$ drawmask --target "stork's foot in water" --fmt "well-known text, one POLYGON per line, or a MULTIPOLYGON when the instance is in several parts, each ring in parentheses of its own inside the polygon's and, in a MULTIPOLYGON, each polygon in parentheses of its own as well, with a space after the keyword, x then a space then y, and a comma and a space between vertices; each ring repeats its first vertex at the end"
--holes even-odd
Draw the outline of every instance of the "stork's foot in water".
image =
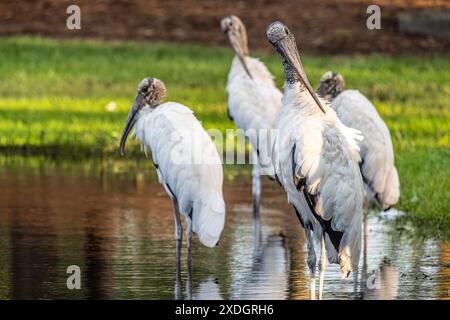
POLYGON ((315 287, 315 282, 316 284, 315 277, 316 261, 316 257, 313 242, 311 230, 305 229, 305 233, 307 240, 307 249, 308 251, 307 262, 310 272, 310 299, 312 300, 316 300, 315 287))
POLYGON ((191 301, 192 297, 191 276, 192 266, 192 257, 190 253, 188 253, 187 256, 187 268, 186 287, 186 299, 191 301))
POLYGON ((191 301, 192 297, 191 279, 192 261, 191 241, 192 235, 192 220, 191 218, 192 214, 192 210, 189 216, 190 217, 186 217, 186 256, 187 268, 186 289, 186 299, 191 301))
POLYGON ((323 288, 325 271, 326 269, 327 261, 325 247, 325 239, 323 234, 321 242, 322 243, 321 248, 321 259, 319 269, 320 269, 319 280, 319 300, 322 300, 323 288))
POLYGON ((176 271, 175 288, 174 292, 175 296, 175 300, 177 300, 181 299, 181 289, 182 285, 181 280, 181 265, 180 261, 181 249, 181 238, 180 240, 176 240, 176 271))
POLYGON ((252 151, 252 161, 253 165, 252 172, 252 189, 253 211, 255 223, 259 224, 260 214, 260 206, 261 184, 261 175, 258 157, 256 151, 252 151))
POLYGON ((176 251, 176 268, 175 293, 175 299, 177 300, 181 299, 181 289, 182 285, 181 280, 181 264, 180 259, 181 255, 182 235, 182 227, 180 219, 180 213, 178 209, 178 202, 174 197, 173 204, 173 212, 175 224, 175 229, 176 251))

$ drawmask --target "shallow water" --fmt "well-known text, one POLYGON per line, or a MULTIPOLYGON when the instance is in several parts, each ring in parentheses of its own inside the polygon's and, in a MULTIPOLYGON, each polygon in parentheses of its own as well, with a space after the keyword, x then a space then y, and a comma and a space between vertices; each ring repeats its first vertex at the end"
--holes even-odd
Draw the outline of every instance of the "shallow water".
MULTIPOLYGON (((0 169, 0 282, 0 299, 41 299, 68 298, 121 299, 174 299, 176 286, 174 226, 171 203, 159 184, 152 168, 147 162, 132 165, 116 162, 63 163, 39 158, 32 162, 3 160, 0 169), (78 265, 81 269, 81 290, 69 290, 66 285, 68 265, 78 265)), ((263 179, 260 241, 254 235, 251 201, 251 182, 248 170, 239 171, 226 169, 224 191, 227 206, 226 224, 219 245, 212 249, 204 248, 194 236, 192 258, 192 271, 188 278, 184 245, 182 249, 180 298, 207 299, 304 299, 309 298, 308 277, 303 232, 293 211, 286 203, 285 195, 276 183, 263 179)), ((450 281, 450 246, 447 242, 413 239, 408 226, 395 224, 390 216, 371 212, 368 221, 367 252, 362 256, 356 285, 352 276, 341 281, 336 264, 329 266, 326 273, 324 299, 449 299, 450 281)))

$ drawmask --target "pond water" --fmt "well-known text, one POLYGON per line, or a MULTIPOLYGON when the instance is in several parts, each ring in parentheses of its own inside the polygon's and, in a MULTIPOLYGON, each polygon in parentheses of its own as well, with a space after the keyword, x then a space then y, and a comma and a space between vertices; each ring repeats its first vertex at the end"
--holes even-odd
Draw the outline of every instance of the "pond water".
MULTIPOLYGON (((122 161, 66 162, 37 158, 33 160, 2 159, 0 165, 0 299, 56 299, 60 298, 121 299, 174 299, 178 288, 178 298, 207 299, 307 299, 309 295, 305 247, 303 232, 293 211, 286 201, 285 194, 276 183, 263 178, 260 239, 254 236, 251 200, 251 181, 249 169, 225 169, 224 194, 227 206, 226 225, 218 246, 212 249, 203 247, 194 236, 192 255, 192 271, 188 274, 186 266, 186 254, 183 240, 181 267, 181 285, 176 283, 174 225, 171 204, 148 161, 130 164, 122 161), (68 290, 66 268, 75 264, 81 268, 81 290, 68 290)), ((407 226, 398 224, 387 215, 371 212, 368 219, 367 249, 362 257, 357 282, 351 277, 341 281, 337 265, 329 265, 325 275, 324 299, 447 299, 450 293, 450 246, 448 242, 418 239, 410 236, 415 233, 407 226)))

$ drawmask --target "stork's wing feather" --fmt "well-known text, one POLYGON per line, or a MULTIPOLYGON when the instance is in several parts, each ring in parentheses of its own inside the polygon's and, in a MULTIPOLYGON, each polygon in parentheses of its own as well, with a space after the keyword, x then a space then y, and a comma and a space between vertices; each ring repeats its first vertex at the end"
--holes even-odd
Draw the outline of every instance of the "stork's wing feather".
POLYGON ((227 111, 229 116, 235 123, 239 129, 243 130, 254 150, 258 151, 259 160, 261 165, 271 171, 270 154, 271 156, 271 142, 270 130, 277 112, 281 104, 282 94, 276 87, 273 81, 273 77, 264 65, 257 59, 246 57, 246 61, 249 69, 253 77, 253 80, 249 78, 239 61, 234 58, 228 78, 227 86, 228 96, 228 106, 227 111))
POLYGON ((332 102, 332 106, 336 111, 340 120, 347 126, 360 130, 364 134, 364 139, 361 144, 361 159, 362 157, 361 171, 365 181, 369 186, 380 204, 383 208, 387 208, 397 203, 400 195, 398 174, 394 164, 394 155, 392 143, 388 127, 386 125, 371 102, 366 98, 357 90, 346 90, 336 97, 336 99, 332 102))
POLYGON ((338 253, 341 270, 344 276, 352 269, 359 259, 362 213, 362 182, 357 161, 358 157, 358 150, 352 134, 356 134, 349 128, 345 128, 342 124, 330 125, 311 116, 298 130, 296 144, 297 150, 296 155, 296 171, 298 176, 304 176, 306 179, 304 192, 310 206, 314 209, 314 214, 319 220, 326 237, 327 251, 329 259, 333 261, 338 253))
POLYGON ((202 127, 189 108, 177 103, 166 103, 159 106, 153 111, 141 117, 136 124, 136 136, 141 141, 145 148, 151 147, 153 160, 158 166, 157 172, 161 183, 165 186, 168 193, 177 199, 181 213, 188 216, 192 209, 193 231, 197 233, 201 242, 207 246, 214 246, 217 242, 224 225, 225 209, 222 192, 223 174, 221 160, 214 144, 207 133, 202 127))
MULTIPOLYGON (((361 231, 363 193, 362 180, 358 164, 359 156, 358 140, 362 138, 358 131, 344 126, 338 119, 333 110, 329 109, 325 115, 321 113, 305 114, 293 108, 280 111, 278 127, 286 133, 277 135, 276 152, 277 175, 282 178, 282 183, 288 193, 288 198, 292 204, 297 202, 301 205, 306 202, 311 213, 325 232, 328 259, 332 262, 339 262, 344 276, 358 262, 361 231), (288 131, 290 136, 285 136, 288 131)), ((305 208, 297 208, 304 215, 305 208)), ((300 100, 306 104, 311 100, 300 100)))

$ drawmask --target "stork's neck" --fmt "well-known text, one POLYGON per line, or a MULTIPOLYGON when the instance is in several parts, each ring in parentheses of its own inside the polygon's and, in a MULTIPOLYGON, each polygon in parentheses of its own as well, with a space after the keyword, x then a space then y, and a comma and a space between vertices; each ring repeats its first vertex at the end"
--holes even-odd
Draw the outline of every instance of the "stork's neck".
POLYGON ((304 86, 301 82, 291 83, 285 82, 283 98, 282 99, 282 104, 283 108, 299 110, 307 114, 323 113, 318 107, 316 103, 308 91, 304 87, 304 86))
POLYGON ((282 58, 282 64, 285 75, 285 86, 291 86, 295 85, 301 92, 307 89, 306 88, 302 80, 303 79, 306 83, 306 84, 310 86, 309 81, 304 71, 301 60, 299 56, 298 52, 295 52, 297 62, 299 66, 299 70, 300 74, 296 70, 291 62, 286 57, 284 52, 277 47, 277 51, 281 54, 282 58))
POLYGON ((287 86, 291 86, 299 84, 302 91, 306 89, 300 79, 300 77, 293 67, 287 60, 284 56, 282 59, 282 64, 285 75, 285 85, 287 86))

